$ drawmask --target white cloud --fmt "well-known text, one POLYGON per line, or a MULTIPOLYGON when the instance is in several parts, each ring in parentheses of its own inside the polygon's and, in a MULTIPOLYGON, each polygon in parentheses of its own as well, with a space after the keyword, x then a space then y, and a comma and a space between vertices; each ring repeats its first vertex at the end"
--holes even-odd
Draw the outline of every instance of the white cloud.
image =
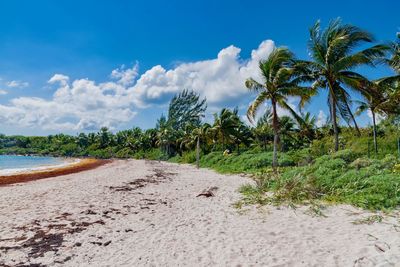
POLYGON ((138 80, 134 87, 136 104, 140 106, 145 106, 152 103, 159 103, 161 99, 164 102, 174 94, 186 88, 192 89, 205 97, 210 105, 220 104, 232 100, 236 100, 248 93, 244 86, 245 80, 250 77, 259 78, 259 69, 258 65, 260 60, 267 57, 274 47, 274 41, 268 40, 261 43, 258 49, 252 51, 250 60, 241 60, 239 54, 241 50, 234 46, 230 46, 221 50, 215 59, 180 64, 175 68, 168 70, 159 65, 155 66, 143 74, 138 80))
POLYGON ((4 95, 8 94, 8 92, 4 90, 0 89, 0 95, 4 95))
POLYGON ((109 82, 97 84, 93 81, 86 79, 79 79, 69 83, 69 77, 64 75, 56 74, 48 82, 58 86, 51 100, 33 97, 22 97, 16 98, 10 101, 10 105, 0 105, 0 118, 11 124, 11 123, 26 127, 37 127, 50 130, 96 130, 103 126, 109 127, 112 129, 117 127, 121 124, 130 121, 137 113, 132 109, 129 94, 129 89, 123 87, 117 83, 109 82))
POLYGON ((52 75, 54 76, 48 80, 48 83, 53 84, 59 82, 62 86, 66 86, 69 80, 69 77, 65 75, 61 74, 54 74, 56 75, 52 75))
POLYGON ((321 127, 325 125, 327 121, 327 116, 324 111, 320 110, 317 117, 316 124, 317 127, 321 127))
MULTIPOLYGON (((259 80, 259 61, 267 57, 274 47, 274 41, 268 40, 262 42, 257 49, 253 50, 249 59, 243 59, 239 57, 240 49, 234 46, 230 46, 221 50, 216 58, 207 60, 180 64, 173 68, 167 69, 159 65, 153 67, 139 76, 137 62, 131 69, 123 66, 112 71, 110 76, 112 80, 102 83, 98 83, 88 79, 79 79, 71 81, 68 76, 61 74, 56 74, 47 81, 57 87, 51 99, 47 99, 32 97, 21 97, 13 99, 6 105, 0 105, 0 118, 4 123, 15 124, 24 127, 34 127, 52 130, 96 130, 103 126, 117 128, 122 124, 129 122, 133 119, 139 109, 147 108, 153 105, 166 104, 172 96, 184 89, 192 89, 207 99, 211 111, 229 103, 238 104, 250 95, 244 87, 244 80, 251 77, 259 80)), ((25 83, 12 81, 7 86, 21 86, 25 83)))
POLYGON ((121 84, 125 86, 131 85, 134 82, 138 75, 138 63, 136 63, 133 68, 130 68, 126 69, 124 64, 121 67, 116 69, 112 71, 111 76, 113 78, 117 80, 117 83, 121 84))
POLYGON ((29 86, 29 83, 27 82, 25 82, 14 80, 7 82, 6 85, 11 88, 23 88, 29 86))

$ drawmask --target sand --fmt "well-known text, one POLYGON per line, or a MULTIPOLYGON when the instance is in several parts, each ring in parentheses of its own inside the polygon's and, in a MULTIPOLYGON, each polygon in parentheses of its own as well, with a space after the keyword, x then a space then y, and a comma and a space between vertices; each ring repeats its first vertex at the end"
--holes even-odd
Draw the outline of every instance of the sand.
POLYGON ((232 205, 241 198, 237 190, 240 185, 251 182, 248 178, 236 175, 221 175, 209 170, 202 169, 198 170, 191 166, 149 161, 121 160, 94 169, 67 175, 0 187, 0 266, 198 266, 400 266, 400 225, 398 213, 386 215, 381 223, 365 224, 352 223, 373 214, 348 206, 331 206, 322 211, 325 216, 314 216, 307 213, 309 207, 290 208, 269 206, 258 208, 254 206, 239 210, 232 205), (204 190, 214 186, 211 197, 197 196, 204 190))

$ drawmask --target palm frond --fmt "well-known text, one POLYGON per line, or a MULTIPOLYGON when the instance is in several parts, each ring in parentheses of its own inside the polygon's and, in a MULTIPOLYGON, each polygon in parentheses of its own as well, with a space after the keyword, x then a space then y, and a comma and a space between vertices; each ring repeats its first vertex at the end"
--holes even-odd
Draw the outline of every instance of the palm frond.
POLYGON ((258 110, 263 103, 270 98, 269 97, 268 92, 264 91, 260 93, 259 94, 252 103, 249 107, 247 111, 247 118, 248 118, 250 122, 254 122, 254 119, 258 110))
POLYGON ((369 109, 369 107, 368 103, 361 101, 356 100, 352 102, 357 104, 357 106, 356 110, 354 114, 356 116, 358 116, 360 115, 369 109))
POLYGON ((321 36, 321 32, 320 21, 318 20, 310 29, 309 31, 310 35, 310 39, 308 44, 308 48, 310 53, 310 55, 314 60, 316 62, 320 64, 324 64, 325 60, 326 48, 326 44, 323 43, 321 36))
POLYGON ((303 125, 305 123, 302 117, 284 100, 286 99, 282 99, 278 102, 281 107, 289 111, 289 112, 299 125, 303 125))
POLYGON ((257 92, 263 89, 264 87, 263 85, 252 78, 250 78, 246 80, 245 83, 246 89, 247 87, 250 91, 254 91, 257 92))

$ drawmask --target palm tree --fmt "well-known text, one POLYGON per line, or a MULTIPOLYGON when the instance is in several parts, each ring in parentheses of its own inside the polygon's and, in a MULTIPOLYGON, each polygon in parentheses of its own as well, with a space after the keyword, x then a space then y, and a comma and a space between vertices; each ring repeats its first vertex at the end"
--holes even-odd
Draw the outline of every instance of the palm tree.
POLYGON ((233 135, 232 136, 233 143, 236 144, 237 152, 239 155, 240 153, 240 145, 243 144, 247 147, 251 144, 252 138, 252 134, 248 126, 247 126, 241 121, 239 121, 239 123, 235 130, 233 135))
POLYGON ((300 87, 294 80, 296 73, 295 69, 293 67, 295 61, 293 53, 286 48, 275 48, 265 61, 260 61, 259 66, 261 72, 262 82, 257 81, 252 78, 247 79, 245 83, 246 87, 251 91, 259 93, 248 109, 247 114, 248 119, 252 122, 254 120, 256 113, 262 104, 267 101, 271 101, 272 107, 272 125, 274 133, 273 163, 272 163, 274 170, 276 170, 277 164, 277 149, 279 137, 279 121, 277 111, 278 104, 281 108, 286 109, 294 116, 298 116, 294 110, 290 106, 287 102, 287 96, 301 96, 300 104, 303 105, 312 96, 311 92, 304 87, 300 87))
POLYGON ((194 129, 189 133, 191 134, 186 135, 182 143, 187 147, 191 147, 195 146, 196 150, 196 165, 198 169, 199 167, 200 154, 201 146, 203 151, 205 150, 205 145, 206 145, 209 138, 210 128, 211 130, 211 125, 207 123, 204 124, 194 129))
POLYGON ((389 63, 394 70, 398 73, 400 73, 400 33, 397 33, 397 38, 396 42, 393 43, 392 48, 392 56, 390 60, 389 59, 389 63))
POLYGON ((225 150, 225 145, 227 141, 230 141, 231 137, 234 133, 235 130, 239 123, 238 110, 236 109, 232 110, 234 111, 229 110, 231 109, 223 108, 218 115, 216 112, 214 115, 214 123, 212 129, 212 130, 216 135, 217 138, 221 138, 222 144, 222 150, 225 150))
POLYGON ((138 127, 134 127, 133 129, 129 130, 129 134, 127 136, 125 140, 125 145, 130 148, 134 151, 141 150, 139 149, 143 148, 143 134, 142 130, 138 127))
POLYGON ((297 67, 303 71, 306 75, 301 77, 301 81, 313 81, 312 88, 324 88, 328 90, 328 103, 330 110, 330 117, 333 125, 335 144, 335 152, 339 147, 339 141, 338 136, 339 134, 337 121, 338 113, 349 125, 352 121, 358 131, 358 128, 350 107, 350 96, 346 89, 347 88, 357 91, 362 91, 365 86, 368 82, 365 77, 354 71, 355 68, 364 65, 374 65, 375 60, 384 56, 389 47, 384 45, 376 45, 354 53, 354 49, 360 45, 373 42, 374 38, 371 34, 359 28, 349 24, 342 24, 340 19, 332 20, 325 30, 321 31, 319 20, 310 30, 309 50, 312 61, 299 61, 297 67))
POLYGON ((77 138, 76 142, 79 147, 82 148, 86 148, 88 146, 89 142, 89 140, 86 134, 84 133, 80 133, 77 137, 77 138))
POLYGON ((97 132, 97 137, 99 141, 100 147, 101 148, 105 148, 111 144, 113 140, 113 134, 111 133, 107 127, 102 127, 98 133, 97 132))
POLYGON ((256 140, 260 142, 263 149, 264 150, 268 149, 267 148, 267 141, 273 139, 272 128, 271 129, 272 116, 272 112, 270 108, 266 109, 263 115, 257 120, 257 124, 255 128, 253 130, 253 134, 256 140))
POLYGON ((354 101, 359 104, 356 112, 356 116, 368 110, 370 111, 372 116, 373 130, 373 134, 374 150, 376 155, 378 152, 377 134, 376 127, 376 114, 387 115, 398 112, 398 99, 396 99, 397 90, 394 88, 396 83, 400 80, 400 75, 387 77, 371 81, 368 89, 363 91, 363 95, 366 101, 354 101))
POLYGON ((179 138, 177 131, 173 128, 169 122, 163 119, 163 115, 159 120, 157 124, 158 124, 157 129, 157 138, 156 145, 160 146, 163 152, 169 157, 174 155, 176 151, 175 148, 176 143, 179 138))
POLYGON ((316 116, 313 115, 309 112, 304 113, 306 114, 301 114, 302 120, 300 121, 296 121, 298 125, 299 128, 299 132, 300 136, 305 137, 310 141, 314 139, 315 137, 316 122, 317 120, 316 116))
POLYGON ((289 116, 284 115, 279 118, 279 139, 281 147, 281 151, 287 151, 288 148, 294 144, 296 140, 296 136, 295 133, 298 132, 298 129, 294 127, 296 126, 295 120, 294 120, 289 116))

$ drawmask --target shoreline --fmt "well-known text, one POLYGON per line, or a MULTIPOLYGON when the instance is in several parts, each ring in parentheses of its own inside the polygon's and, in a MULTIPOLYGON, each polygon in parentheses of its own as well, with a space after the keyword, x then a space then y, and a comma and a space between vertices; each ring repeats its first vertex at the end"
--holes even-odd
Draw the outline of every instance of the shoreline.
MULTIPOLYGON (((34 167, 11 168, 7 169, 0 169, 0 177, 3 176, 7 176, 14 175, 18 174, 38 171, 50 169, 66 167, 80 162, 83 160, 79 158, 62 158, 63 162, 52 164, 47 164, 41 165, 34 167)), ((31 157, 41 157, 39 156, 28 156, 31 157)))
POLYGON ((91 159, 73 159, 72 162, 68 162, 61 164, 49 166, 44 166, 33 168, 21 169, 18 171, 8 174, 0 174, 0 187, 12 184, 21 183, 42 179, 71 174, 93 169, 111 162, 113 160, 105 160, 95 159, 89 158, 91 159))

